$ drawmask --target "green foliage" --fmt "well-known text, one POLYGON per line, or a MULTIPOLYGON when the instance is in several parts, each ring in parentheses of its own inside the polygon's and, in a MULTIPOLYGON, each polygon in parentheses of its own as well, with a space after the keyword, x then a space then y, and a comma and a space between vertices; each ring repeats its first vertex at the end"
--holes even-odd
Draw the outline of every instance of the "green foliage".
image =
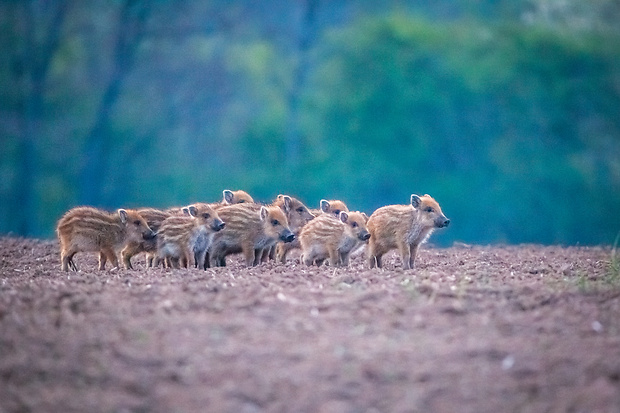
POLYGON ((222 189, 242 188, 264 202, 285 191, 316 207, 320 198, 341 198, 355 209, 371 212, 382 204, 407 203, 411 193, 430 193, 438 200, 454 225, 434 236, 433 242, 518 242, 610 244, 620 227, 620 121, 617 114, 620 103, 620 34, 610 19, 618 10, 602 0, 585 15, 593 24, 570 26, 585 9, 573 1, 544 19, 538 2, 421 2, 377 9, 373 2, 321 4, 308 44, 300 47, 300 30, 287 13, 304 13, 294 1, 276 16, 240 2, 210 4, 188 1, 185 12, 164 1, 152 3, 144 20, 131 23, 140 36, 124 38, 135 59, 132 65, 114 67, 118 53, 116 41, 126 28, 117 26, 124 1, 105 7, 70 1, 59 39, 40 92, 27 87, 34 74, 24 63, 24 55, 36 61, 45 51, 45 32, 51 30, 49 19, 32 17, 38 32, 30 46, 16 21, 25 12, 20 2, 0 7, 0 39, 0 48, 8 58, 0 62, 0 107, 3 151, 0 155, 0 232, 16 231, 15 214, 32 214, 37 223, 29 235, 52 236, 56 219, 67 209, 82 202, 80 179, 85 163, 93 161, 85 152, 114 73, 119 75, 119 90, 102 136, 100 205, 106 207, 149 205, 160 207, 220 199, 222 189), (36 211, 22 211, 12 206, 24 185, 33 190, 36 211), (25 156, 35 157, 35 182, 19 182, 18 169, 25 156), (22 139, 35 130, 35 150, 25 154, 22 139), (41 113, 26 109, 35 96, 42 100, 41 113), (299 159, 290 158, 289 147, 298 147, 299 159), (334 22, 319 18, 333 12, 334 22))
MULTIPOLYGON (((437 26, 420 19, 403 16, 387 16, 334 32, 328 39, 327 53, 315 79, 312 107, 317 108, 314 123, 325 127, 315 135, 323 138, 316 145, 329 143, 337 148, 325 164, 337 176, 363 176, 368 184, 360 186, 364 199, 405 203, 407 189, 434 194, 459 224, 449 230, 455 238, 481 241, 593 243, 607 240, 620 224, 611 212, 619 206, 617 197, 603 197, 610 183, 618 190, 618 182, 615 177, 605 182, 586 182, 584 172, 575 161, 592 150, 593 133, 615 136, 604 140, 617 151, 620 130, 609 122, 615 103, 600 110, 593 109, 602 93, 613 103, 620 94, 616 82, 619 74, 612 64, 619 56, 608 47, 612 40, 592 35, 590 39, 563 36, 552 30, 511 25, 481 27, 473 23, 437 26), (364 159, 364 171, 345 171, 351 159, 364 159), (584 130, 582 123, 607 124, 603 131, 584 130), (609 219, 609 232, 601 237, 605 227, 598 220, 609 219)), ((611 171, 617 162, 601 154, 600 167, 611 171)))

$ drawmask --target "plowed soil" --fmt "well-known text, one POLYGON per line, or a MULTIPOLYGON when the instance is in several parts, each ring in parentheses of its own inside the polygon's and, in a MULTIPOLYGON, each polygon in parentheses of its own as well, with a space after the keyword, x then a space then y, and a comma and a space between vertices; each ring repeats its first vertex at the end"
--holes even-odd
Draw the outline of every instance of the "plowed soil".
POLYGON ((294 254, 286 265, 271 263, 248 269, 242 267, 240 257, 232 257, 227 268, 180 270, 145 269, 143 257, 136 257, 135 271, 117 270, 96 271, 96 256, 81 253, 75 257, 80 272, 60 272, 57 242, 0 237, 0 412, 493 412, 620 412, 620 271, 611 248, 539 246, 456 246, 445 249, 423 247, 414 271, 403 271, 396 255, 384 257, 385 269, 369 270, 359 255, 348 269, 302 266, 294 254))

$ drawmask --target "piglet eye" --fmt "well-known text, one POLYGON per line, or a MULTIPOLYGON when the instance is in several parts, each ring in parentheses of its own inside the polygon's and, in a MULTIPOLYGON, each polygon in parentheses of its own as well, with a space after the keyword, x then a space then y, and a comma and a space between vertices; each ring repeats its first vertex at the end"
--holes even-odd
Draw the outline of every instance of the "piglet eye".
POLYGON ((272 223, 273 226, 275 226, 279 225, 279 221, 277 220, 273 220, 272 223))
POLYGON ((358 223, 357 222, 353 222, 352 225, 353 228, 357 228, 358 227, 358 223))
POLYGON ((238 203, 245 203, 245 200, 239 200, 238 203))
POLYGON ((206 213, 204 213, 203 216, 203 218, 208 219, 210 216, 210 214, 206 213))
POLYGON ((339 215, 341 211, 336 209, 337 210, 335 210, 332 212, 336 215, 339 215))
POLYGON ((431 207, 427 207, 425 210, 426 212, 431 213, 433 212, 433 209, 431 207))
POLYGON ((300 213, 303 213, 304 212, 304 208, 302 207, 300 207, 296 210, 300 213))
POLYGON ((137 220, 135 220, 134 223, 136 226, 140 226, 141 225, 141 221, 137 220))

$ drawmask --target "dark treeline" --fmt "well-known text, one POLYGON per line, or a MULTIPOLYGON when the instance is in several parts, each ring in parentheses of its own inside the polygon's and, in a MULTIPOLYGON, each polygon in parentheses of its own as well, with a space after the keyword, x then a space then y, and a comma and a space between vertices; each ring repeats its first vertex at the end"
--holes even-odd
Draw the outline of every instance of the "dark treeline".
POLYGON ((264 202, 285 191, 315 207, 321 198, 341 198, 353 208, 369 212, 382 205, 407 202, 411 193, 431 193, 454 224, 432 240, 446 246, 453 241, 611 244, 620 230, 620 47, 620 3, 612 0, 585 2, 576 0, 432 1, 269 1, 24 0, 0 2, 0 233, 50 237, 62 212, 81 203, 108 208, 143 206, 161 207, 220 199, 222 189, 243 189, 264 202))

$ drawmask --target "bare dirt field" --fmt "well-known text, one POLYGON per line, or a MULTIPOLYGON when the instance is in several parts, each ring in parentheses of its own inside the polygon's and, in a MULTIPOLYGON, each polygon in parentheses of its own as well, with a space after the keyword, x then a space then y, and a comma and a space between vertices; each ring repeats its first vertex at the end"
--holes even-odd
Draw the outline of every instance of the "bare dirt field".
POLYGON ((361 256, 353 259, 350 269, 305 267, 294 257, 285 265, 270 263, 246 270, 234 256, 227 268, 181 270, 145 269, 143 257, 136 257, 136 271, 115 270, 97 271, 95 255, 77 254, 76 262, 81 272, 60 272, 57 242, 0 237, 0 412, 489 412, 620 412, 620 271, 610 248, 523 246, 457 246, 445 249, 426 247, 421 250, 415 271, 403 271, 396 256, 385 257, 385 269, 368 270, 361 256))

